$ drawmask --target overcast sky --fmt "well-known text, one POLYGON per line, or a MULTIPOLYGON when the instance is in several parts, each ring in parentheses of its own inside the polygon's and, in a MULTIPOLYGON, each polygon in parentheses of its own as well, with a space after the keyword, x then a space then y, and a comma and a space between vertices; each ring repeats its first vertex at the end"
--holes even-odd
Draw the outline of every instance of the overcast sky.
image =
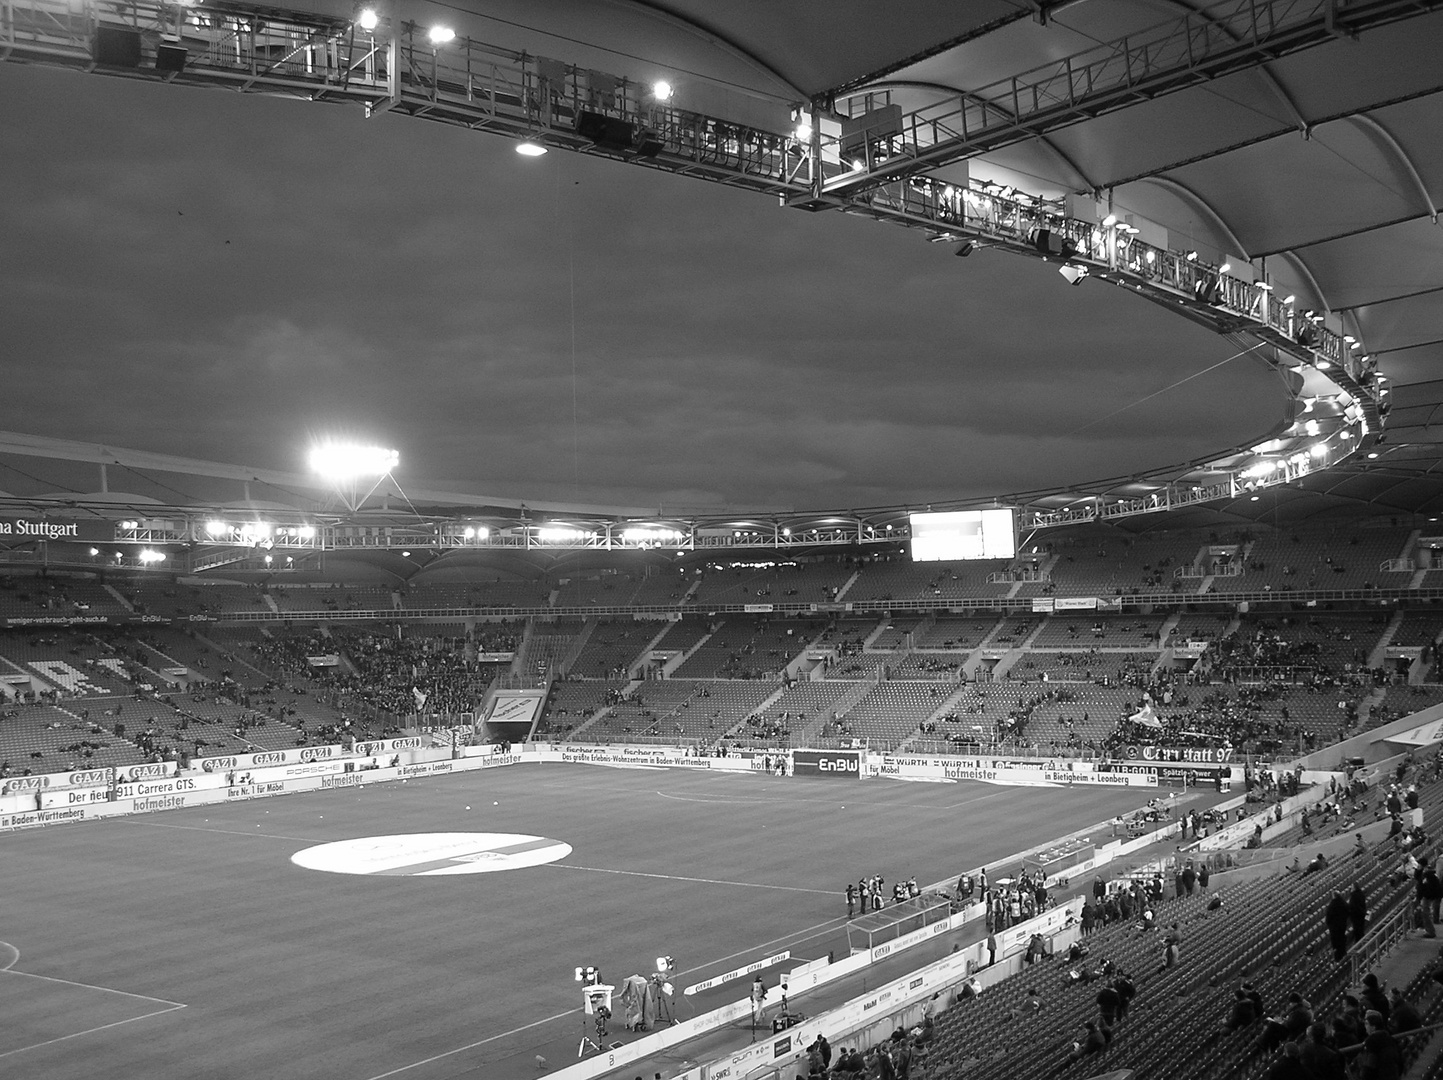
POLYGON ((522 160, 503 139, 393 115, 366 121, 361 110, 0 64, 0 326, 4 344, 0 429, 299 472, 310 438, 344 432, 398 447, 404 484, 587 503, 845 508, 995 494, 1115 475, 1196 457, 1264 434, 1281 418, 1285 397, 1275 377, 1254 360, 1240 359, 1098 424, 1094 421, 1230 356, 1232 345, 1136 297, 1095 281, 1070 289, 1051 265, 985 250, 965 260, 907 230, 835 214, 782 209, 767 197, 563 152, 522 160))

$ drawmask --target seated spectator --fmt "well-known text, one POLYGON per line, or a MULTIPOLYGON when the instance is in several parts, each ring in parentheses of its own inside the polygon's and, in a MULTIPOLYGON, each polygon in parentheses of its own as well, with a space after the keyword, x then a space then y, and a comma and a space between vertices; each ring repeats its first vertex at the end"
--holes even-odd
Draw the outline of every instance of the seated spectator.
POLYGON ((1073 1043, 1072 1049, 1068 1056, 1068 1060, 1072 1061, 1104 1051, 1110 1043, 1110 1033, 1104 1033, 1094 1021, 1086 1021, 1084 1025, 1085 1033, 1082 1039, 1073 1043))
POLYGON ((1228 1019, 1225 1025, 1225 1030, 1232 1032, 1250 1026, 1256 1022, 1257 1016, 1253 1002, 1242 989, 1236 989, 1234 993, 1234 999, 1228 1019))

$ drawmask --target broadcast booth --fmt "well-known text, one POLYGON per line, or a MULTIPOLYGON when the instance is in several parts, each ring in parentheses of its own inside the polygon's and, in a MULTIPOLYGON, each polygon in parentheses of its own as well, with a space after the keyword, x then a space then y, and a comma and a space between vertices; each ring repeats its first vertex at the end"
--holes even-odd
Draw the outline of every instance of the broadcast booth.
POLYGON ((949 919, 951 914, 951 900, 938 894, 925 894, 857 917, 847 925, 849 948, 852 953, 873 949, 913 932, 949 919))

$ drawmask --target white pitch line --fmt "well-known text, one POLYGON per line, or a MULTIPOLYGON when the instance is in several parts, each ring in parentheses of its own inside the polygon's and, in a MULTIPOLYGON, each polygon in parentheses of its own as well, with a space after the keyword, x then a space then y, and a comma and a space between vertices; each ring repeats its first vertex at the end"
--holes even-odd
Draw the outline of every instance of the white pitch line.
POLYGON ((128 817, 118 819, 127 824, 157 828, 204 832, 238 836, 249 836, 276 839, 314 844, 327 842, 312 838, 304 838, 265 833, 181 825, 166 823, 143 821, 128 817))
MULTIPOLYGON (((573 1008, 548 1017, 388 1071, 369 1078, 367 1080, 383 1080, 481 1046, 582 1012, 581 1008, 573 1008)), ((830 920, 775 938, 756 947, 738 951, 719 958, 710 963, 675 972, 673 976, 677 978, 696 973, 745 955, 763 952, 780 943, 787 942, 795 945, 821 935, 845 921, 839 918, 830 920)))
MULTIPOLYGON (((127 1019, 95 1027, 4 1052, 0 1052, 0 1059, 25 1052, 121 1026, 141 1020, 147 1019, 186 1008, 184 1004, 173 1003, 170 1007, 127 1019)), ((27 974, 25 973, 9 972, 13 974, 27 974)), ((131 996, 144 997, 144 995, 132 995, 131 996)), ((98 987, 94 989, 108 989, 98 987)), ((66 980, 54 980, 63 982, 66 980)))
POLYGON ((376 1075, 368 1080, 382 1080, 479 1047, 491 1042, 527 1031, 533 1028, 562 1019, 581 1011, 581 1008, 574 1008, 539 1020, 432 1056, 376 1075))
POLYGON ((556 868, 629 876, 637 876, 645 878, 764 889, 821 895, 832 897, 843 895, 836 891, 737 881, 710 879, 683 876, 591 867, 561 862, 544 864, 556 868))
POLYGON ((9 971, 19 959, 19 950, 11 944, 4 942, 0 942, 0 950, 8 951, 9 957, 0 968, 0 972, 9 971))
POLYGON ((136 993, 44 975, 7 969, 0 974, 30 978, 125 996, 148 1001, 176 1008, 185 1008, 184 1004, 136 993))

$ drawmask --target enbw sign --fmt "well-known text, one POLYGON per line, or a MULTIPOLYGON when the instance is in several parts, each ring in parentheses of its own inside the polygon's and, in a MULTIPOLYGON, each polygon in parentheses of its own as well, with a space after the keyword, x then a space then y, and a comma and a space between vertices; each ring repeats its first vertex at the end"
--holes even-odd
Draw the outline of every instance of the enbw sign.
POLYGON ((809 775, 833 778, 856 779, 860 778, 861 753, 857 751, 830 751, 798 750, 793 753, 794 774, 801 776, 809 775))

